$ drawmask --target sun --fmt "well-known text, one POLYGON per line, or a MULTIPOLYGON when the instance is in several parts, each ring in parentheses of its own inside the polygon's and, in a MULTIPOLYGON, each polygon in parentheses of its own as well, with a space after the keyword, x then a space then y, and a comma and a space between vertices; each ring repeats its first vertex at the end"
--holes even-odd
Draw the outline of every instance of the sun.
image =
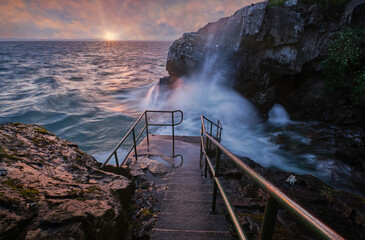
POLYGON ((106 31, 104 35, 104 39, 107 41, 112 41, 117 40, 117 34, 114 33, 109 31, 106 31))

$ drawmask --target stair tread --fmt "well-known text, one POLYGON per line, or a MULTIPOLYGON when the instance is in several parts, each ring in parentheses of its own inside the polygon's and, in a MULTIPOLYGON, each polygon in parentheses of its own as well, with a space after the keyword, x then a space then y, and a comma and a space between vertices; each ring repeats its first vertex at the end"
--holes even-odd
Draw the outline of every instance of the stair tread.
POLYGON ((154 240, 169 240, 173 239, 186 240, 205 240, 209 239, 222 240, 227 240, 232 239, 232 237, 230 233, 226 231, 197 231, 175 230, 155 229, 152 231, 152 235, 151 239, 154 240))
POLYGON ((158 214, 158 218, 157 223, 155 227, 156 229, 177 230, 183 230, 190 231, 188 230, 199 231, 227 231, 228 229, 224 217, 221 215, 215 215, 207 213, 208 214, 199 214, 191 213, 187 214, 165 213, 162 212, 158 214))

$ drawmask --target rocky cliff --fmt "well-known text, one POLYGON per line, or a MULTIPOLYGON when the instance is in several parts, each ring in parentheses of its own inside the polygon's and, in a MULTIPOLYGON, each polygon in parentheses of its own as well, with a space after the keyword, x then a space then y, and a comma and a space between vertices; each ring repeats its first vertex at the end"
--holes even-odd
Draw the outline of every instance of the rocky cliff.
POLYGON ((166 68, 173 79, 187 77, 201 70, 206 58, 216 54, 224 53, 229 55, 232 60, 235 79, 234 85, 235 89, 252 102, 260 111, 265 118, 274 103, 281 103, 289 113, 292 119, 313 120, 343 124, 365 124, 365 114, 364 107, 353 105, 345 96, 333 96, 324 89, 324 79, 321 69, 321 63, 327 53, 327 46, 333 32, 340 30, 344 25, 355 26, 365 30, 365 0, 353 0, 344 6, 332 5, 311 4, 303 0, 288 0, 281 6, 269 6, 267 2, 262 2, 245 7, 237 11, 234 15, 209 24, 193 33, 186 33, 179 39, 173 42, 168 54, 166 68))
POLYGON ((79 150, 76 144, 60 139, 43 128, 36 125, 27 125, 19 123, 0 124, 0 239, 130 239, 132 235, 128 216, 129 202, 134 191, 131 183, 126 177, 112 173, 100 170, 96 160, 91 156, 79 150))

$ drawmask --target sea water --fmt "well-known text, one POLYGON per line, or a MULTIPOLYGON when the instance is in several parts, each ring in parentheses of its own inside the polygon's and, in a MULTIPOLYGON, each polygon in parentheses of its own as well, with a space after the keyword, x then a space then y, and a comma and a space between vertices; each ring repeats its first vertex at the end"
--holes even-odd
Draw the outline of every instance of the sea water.
MULTIPOLYGON (((92 41, 42 41, 26 42, 0 42, 0 122, 18 122, 39 124, 58 136, 78 144, 81 149, 94 156, 98 161, 103 162, 141 113, 146 109, 182 110, 184 114, 184 123, 176 128, 176 134, 198 136, 200 132, 200 119, 201 113, 215 121, 219 119, 223 125, 223 144, 236 154, 247 156, 266 167, 271 167, 302 174, 312 174, 338 188, 356 191, 350 181, 343 180, 349 175, 349 169, 346 165, 334 163, 330 151, 312 146, 309 139, 297 132, 285 129, 288 124, 295 125, 281 105, 276 104, 270 112, 268 121, 263 121, 252 104, 231 88, 234 77, 232 66, 223 56, 211 55, 203 66, 202 71, 187 78, 180 79, 176 88, 167 93, 156 91, 158 78, 168 75, 165 69, 167 53, 172 42, 142 41, 116 41, 112 42, 92 41), (276 139, 284 137, 299 147, 291 151, 281 148, 276 139), (335 171, 341 172, 341 176, 332 176, 335 171)), ((171 128, 152 128, 150 132, 162 134, 171 134, 171 128)), ((120 153, 125 153, 128 146, 124 146, 120 153)))

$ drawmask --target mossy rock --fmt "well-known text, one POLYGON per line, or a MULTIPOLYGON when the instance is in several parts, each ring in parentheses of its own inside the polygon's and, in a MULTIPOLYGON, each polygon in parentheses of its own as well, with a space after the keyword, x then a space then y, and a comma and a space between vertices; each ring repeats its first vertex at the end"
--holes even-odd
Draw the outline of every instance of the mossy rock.
POLYGON ((45 128, 41 127, 38 127, 34 128, 34 130, 36 133, 45 134, 50 134, 45 128))
POLYGON ((5 187, 9 188, 18 192, 26 199, 31 200, 35 200, 39 194, 39 191, 36 189, 32 187, 26 187, 26 189, 19 179, 8 179, 10 180, 3 181, 1 184, 5 187))

